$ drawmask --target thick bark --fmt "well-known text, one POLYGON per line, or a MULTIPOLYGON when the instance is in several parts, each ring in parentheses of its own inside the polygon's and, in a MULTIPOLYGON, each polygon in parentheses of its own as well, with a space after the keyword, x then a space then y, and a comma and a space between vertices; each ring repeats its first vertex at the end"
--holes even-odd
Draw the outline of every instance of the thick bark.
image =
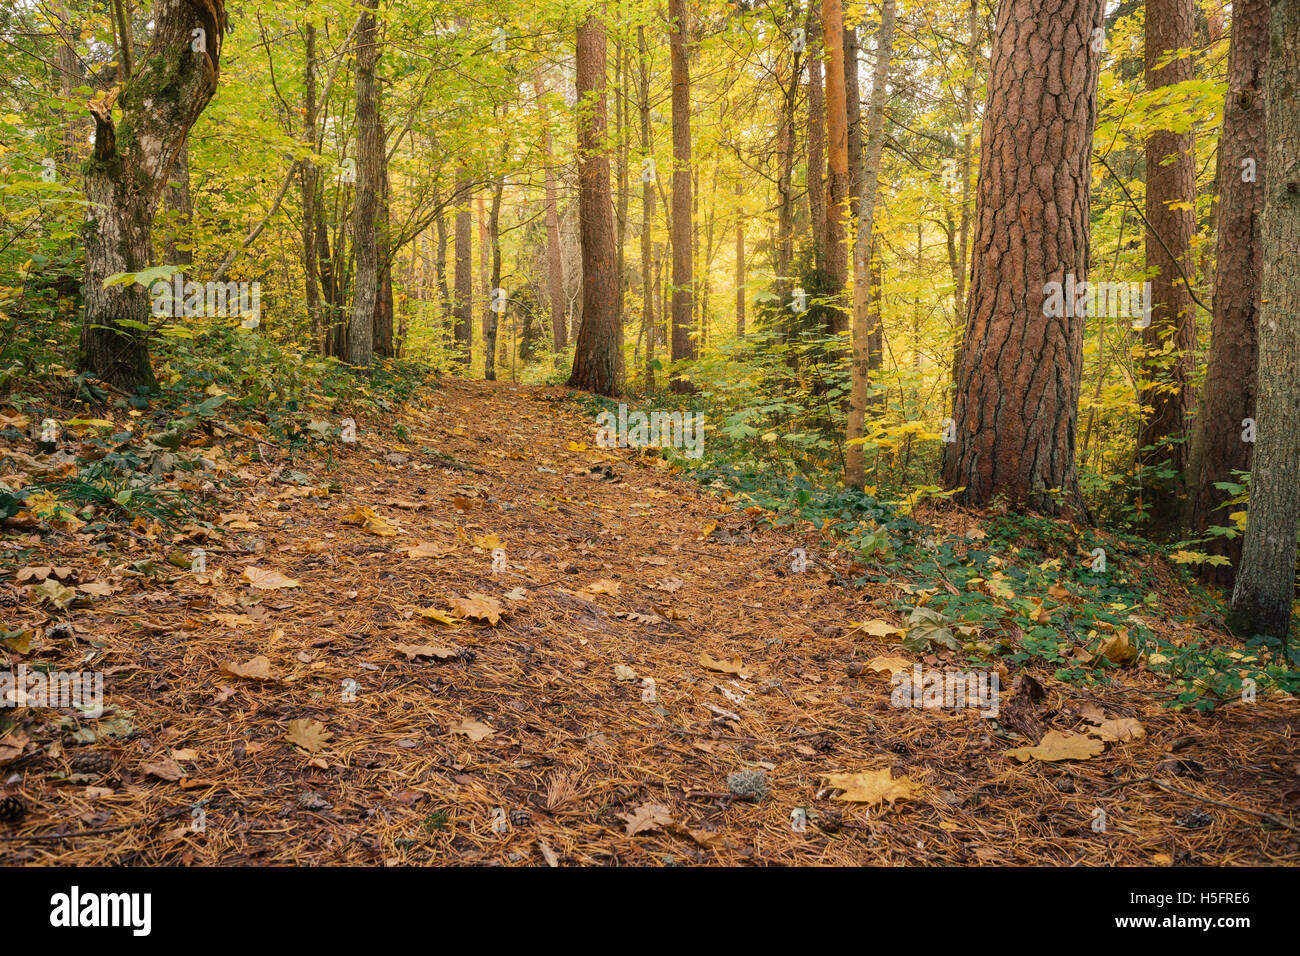
MULTIPOLYGON (((841 0, 822 0, 822 28, 826 59, 826 75, 825 94, 828 165, 826 189, 826 246, 825 253, 828 294, 837 297, 842 296, 847 280, 846 214, 849 182, 848 163, 848 139, 844 36, 841 0)), ((848 329, 848 315, 842 304, 828 309, 831 332, 840 333, 848 329)))
POLYGON ((826 269, 827 217, 825 176, 826 166, 826 110, 823 83, 823 44, 822 29, 817 0, 812 1, 809 11, 807 35, 808 39, 807 82, 808 131, 806 161, 806 188, 814 268, 820 272, 826 269))
POLYGON ((1297 526, 1300 521, 1300 352, 1300 81, 1300 3, 1273 0, 1270 9, 1269 61, 1265 89, 1269 175, 1261 182, 1265 193, 1262 228, 1263 262, 1261 306, 1259 315, 1257 416, 1259 435, 1254 452, 1249 507, 1241 565, 1234 586, 1230 623, 1239 634, 1288 639, 1295 593, 1297 526))
POLYGON ((454 302, 454 337, 457 353, 457 361, 464 366, 470 365, 472 352, 472 305, 473 301, 472 268, 473 255, 472 242, 472 218, 470 210, 471 195, 468 169, 462 168, 457 173, 457 212, 455 221, 454 302))
POLYGON ((567 344, 563 267, 558 210, 556 176, 552 155, 552 144, 550 128, 544 99, 545 91, 541 67, 537 66, 534 81, 543 133, 545 191, 545 225, 547 237, 547 283, 552 331, 552 347, 556 363, 567 344))
MULTIPOLYGON (((895 0, 883 0, 880 30, 877 37, 876 56, 869 110, 865 165, 862 176, 857 233, 854 246, 854 302, 852 336, 852 366, 850 407, 848 421, 845 479, 847 486, 861 490, 865 483, 865 466, 863 444, 852 442, 863 437, 870 375, 873 332, 870 263, 884 132, 884 111, 895 24, 895 0)), ((855 86, 857 77, 855 68, 849 74, 855 86)), ((850 117, 856 123, 860 117, 850 117)))
MULTIPOLYGON (((694 284, 692 229, 692 147, 691 143, 688 0, 669 0, 672 122, 674 154, 671 227, 672 263, 671 358, 673 362, 696 359, 698 343, 692 335, 694 284)), ((688 380, 679 375, 673 378, 672 387, 675 392, 688 392, 693 389, 688 380)))
MULTIPOLYGON (((1189 463, 1189 527, 1200 534, 1211 524, 1224 525, 1230 523, 1222 507, 1230 495, 1215 484, 1234 480, 1233 471, 1249 471, 1253 443, 1242 439, 1245 420, 1254 418, 1257 369, 1257 331, 1262 263, 1261 215, 1263 207, 1266 149, 1263 87, 1268 58, 1268 0, 1236 0, 1233 6, 1228 73, 1229 85, 1219 146, 1216 269, 1211 340, 1189 463)), ((1231 587, 1241 555, 1241 538, 1213 537, 1203 549, 1230 558, 1231 566, 1201 565, 1198 574, 1204 583, 1231 587)))
POLYGON ((591 14, 577 30, 576 87, 578 102, 578 152, 580 231, 582 262, 582 314, 569 386, 605 395, 619 393, 618 368, 618 279, 616 274, 615 229, 611 192, 606 93, 606 39, 604 23, 591 14))
MULTIPOLYGON (((1195 229, 1195 160, 1191 135, 1157 129, 1146 144, 1145 247, 1152 288, 1150 324, 1142 331, 1143 346, 1141 402, 1149 408, 1137 438, 1144 496, 1154 530, 1166 532, 1183 510, 1176 497, 1182 493, 1181 474, 1187 462, 1186 425, 1192 405, 1191 379, 1196 337, 1196 309, 1186 281, 1195 273, 1189 245, 1195 229), (1179 475, 1172 480, 1160 479, 1154 472, 1166 461, 1179 475), (1161 352, 1172 341, 1172 353, 1161 352)), ((1190 54, 1173 60, 1163 67, 1157 66, 1175 50, 1191 48, 1195 41, 1193 0, 1148 0, 1146 5, 1145 54, 1147 90, 1194 79, 1194 65, 1190 54)))
POLYGON ((377 68, 378 56, 378 40, 375 14, 379 0, 363 0, 364 9, 356 39, 356 98, 357 166, 356 201, 353 213, 353 246, 356 265, 352 313, 348 329, 345 361, 356 367, 370 368, 374 357, 374 319, 381 277, 377 233, 384 146, 378 112, 377 68))
POLYGON ((96 128, 93 153, 85 169, 85 190, 90 207, 84 230, 86 261, 84 290, 85 312, 81 336, 81 367, 124 390, 155 383, 145 333, 120 323, 149 323, 151 299, 148 290, 135 283, 104 288, 104 279, 115 273, 140 271, 146 267, 150 256, 152 223, 169 175, 190 129, 216 90, 226 16, 223 0, 195 0, 159 8, 155 23, 155 33, 141 69, 130 77, 117 99, 122 119, 113 122, 111 97, 101 97, 90 104, 96 128), (193 30, 202 30, 205 41, 202 53, 192 48, 193 30))
POLYGON ((1046 283, 1086 278, 1089 252, 1089 188, 1100 54, 1092 50, 1091 32, 1102 25, 1102 0, 1004 0, 998 12, 984 116, 970 295, 953 414, 955 441, 945 445, 943 476, 948 488, 963 488, 959 500, 980 507, 1003 495, 1013 504, 1048 513, 1083 510, 1074 457, 1084 325, 1083 316, 1048 316, 1046 283))

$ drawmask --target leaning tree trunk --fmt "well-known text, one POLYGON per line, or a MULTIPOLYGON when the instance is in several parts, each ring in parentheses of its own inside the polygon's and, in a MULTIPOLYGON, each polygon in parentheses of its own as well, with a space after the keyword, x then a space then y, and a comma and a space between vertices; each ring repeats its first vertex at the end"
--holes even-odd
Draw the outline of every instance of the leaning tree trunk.
POLYGON ((618 393, 618 354, 622 344, 618 339, 618 279, 615 269, 615 234, 607 137, 606 70, 606 37, 604 23, 591 14, 577 30, 576 91, 578 102, 578 163, 581 255, 582 263, 582 314, 568 386, 610 396, 618 393))
MULTIPOLYGON (((1246 421, 1254 418, 1257 369, 1257 331, 1262 263, 1261 222, 1266 148, 1263 85, 1268 59, 1268 0, 1234 0, 1228 71, 1229 82, 1218 157, 1219 206, 1217 211, 1216 270, 1211 341, 1189 464, 1189 527, 1202 534, 1210 524, 1229 524, 1223 506, 1230 495, 1215 485, 1235 480, 1233 471, 1249 471, 1253 436, 1246 421)), ((1241 538, 1213 537, 1203 549, 1229 558, 1229 566, 1202 564, 1198 574, 1203 583, 1231 587, 1240 561, 1241 538)))
POLYGON ((139 284, 104 286, 104 280, 115 273, 136 273, 146 268, 150 256, 152 223, 171 170, 191 128, 216 90, 226 16, 223 0, 194 0, 158 6, 154 36, 140 69, 130 77, 117 99, 122 115, 118 124, 112 118, 112 96, 97 99, 89 105, 96 125, 94 149, 85 170, 85 189, 90 208, 84 229, 86 260, 84 292, 85 314, 81 335, 81 367, 123 390, 155 384, 148 351, 147 333, 138 327, 149 323, 151 299, 148 290, 139 284))
POLYGON ((374 318, 378 301, 381 276, 377 230, 384 148, 379 116, 377 83, 378 41, 375 14, 379 0, 363 0, 364 9, 356 38, 356 81, 357 172, 356 199, 353 215, 354 253, 356 266, 352 314, 348 329, 346 361, 353 366, 368 369, 374 362, 374 318))
MULTIPOLYGON (((696 359, 698 343, 691 333, 692 326, 694 278, 692 228, 692 160, 690 118, 690 80, 688 42, 689 30, 687 0, 669 0, 670 28, 671 104, 674 157, 671 218, 672 281, 670 345, 672 362, 696 359)), ((693 390, 691 382, 679 374, 673 377, 671 385, 674 392, 685 393, 693 390)))
POLYGON ((1259 359, 1257 405, 1258 439, 1254 453, 1250 498, 1242 559, 1233 592, 1230 624, 1242 635, 1267 635, 1284 641, 1288 637, 1294 600, 1297 526, 1300 521, 1300 347, 1300 83, 1300 2, 1275 0, 1271 5, 1269 62, 1265 90, 1269 174, 1263 182, 1265 193, 1262 230, 1263 268, 1259 334, 1259 359))
POLYGON ((1075 463, 1075 440, 1085 318, 1048 307, 1047 283, 1086 278, 1089 258, 1089 192, 1100 55, 1092 49, 1092 31, 1102 26, 1102 0, 1003 0, 998 13, 983 122, 970 297, 957 378, 951 443, 945 445, 943 476, 947 487, 964 489, 958 497, 966 505, 985 506, 996 496, 1045 513, 1083 510, 1075 463))
MULTIPOLYGON (((1147 409, 1138 436, 1138 454, 1144 498, 1154 532, 1169 532, 1181 513, 1182 473, 1187 463, 1186 427, 1192 405, 1191 378, 1196 339, 1196 308, 1187 282, 1194 274, 1190 246, 1195 227, 1195 159, 1191 134, 1164 129, 1153 132, 1146 143, 1145 247, 1152 288, 1150 323, 1142 333, 1142 403, 1147 409), (1166 481, 1156 473, 1167 463, 1177 476, 1166 481)), ((1148 90, 1195 79, 1194 65, 1190 54, 1170 60, 1171 52, 1194 46, 1194 0, 1147 0, 1145 49, 1146 83, 1148 90)))

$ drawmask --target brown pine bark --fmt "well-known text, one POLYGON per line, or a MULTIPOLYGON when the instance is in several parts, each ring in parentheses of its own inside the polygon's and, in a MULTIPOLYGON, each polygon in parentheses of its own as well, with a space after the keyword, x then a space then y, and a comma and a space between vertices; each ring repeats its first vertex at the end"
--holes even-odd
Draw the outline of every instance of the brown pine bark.
POLYGON ((94 149, 85 169, 85 187, 89 210, 84 229, 86 261, 83 292, 85 308, 81 337, 80 367, 125 390, 155 385, 145 332, 120 324, 123 320, 146 325, 150 320, 151 300, 148 290, 136 283, 103 288, 104 279, 115 273, 138 272, 147 267, 151 250, 151 228, 168 176, 192 126, 216 90, 226 18, 224 0, 194 0, 190 3, 165 5, 157 11, 154 36, 143 64, 127 81, 117 98, 121 119, 113 120, 111 97, 100 97, 89 105, 96 127, 94 149), (193 30, 203 30, 205 52, 197 52, 191 47, 193 30))
POLYGON ((1014 505, 1048 513, 1083 511, 1074 457, 1084 326, 1084 317, 1048 317, 1046 283, 1086 278, 1089 252, 1089 188, 1100 54, 1091 50, 1091 32, 1102 25, 1102 0, 1004 0, 998 11, 983 122, 971 286, 953 413, 956 441, 945 445, 943 476, 947 487, 964 489, 957 498, 966 505, 983 506, 1002 495, 1014 505))
MULTIPOLYGON (((688 0, 669 0, 671 79, 671 103, 674 155, 671 227, 672 260, 671 361, 692 360, 697 357, 697 343, 691 334, 694 302, 694 282, 692 228, 692 151, 691 146, 688 0)), ((672 381, 673 391, 681 393, 693 390, 690 381, 677 374, 672 381)))
POLYGON ((581 254, 582 260, 582 317, 576 341, 573 370, 567 383, 571 387, 609 396, 619 392, 618 288, 609 150, 607 137, 606 66, 606 36, 604 24, 592 13, 577 29, 576 90, 578 105, 578 162, 581 254))
MULTIPOLYGON (((1222 506, 1230 496, 1214 484, 1234 480, 1233 471, 1249 471, 1253 443, 1243 439, 1246 419, 1254 419, 1257 370, 1257 332, 1262 264, 1261 218, 1263 207, 1266 152, 1264 82, 1268 59, 1269 0, 1236 0, 1233 5, 1228 72, 1229 85, 1218 151, 1219 194, 1217 216, 1216 271, 1210 346, 1189 461, 1189 527, 1199 535, 1209 526, 1231 524, 1222 506)), ((1231 587, 1241 555, 1241 538, 1214 537, 1201 550, 1229 557, 1231 566, 1200 565, 1198 574, 1203 583, 1231 587)))
POLYGON ((1259 315, 1257 411, 1259 436, 1254 452, 1251 490, 1242 559, 1233 591, 1230 624, 1240 635, 1266 635, 1285 641, 1290 631, 1295 593, 1297 526, 1300 522, 1300 351, 1300 83, 1300 3, 1271 2, 1269 60, 1265 85, 1266 134, 1271 167, 1263 185, 1265 195, 1262 227, 1263 261, 1261 306, 1259 315))
MULTIPOLYGON (((654 388, 655 326, 654 291, 656 283, 651 274, 652 256, 652 229, 656 183, 646 170, 642 175, 641 273, 643 289, 643 308, 642 330, 646 345, 645 362, 645 380, 647 389, 654 388)), ((649 56, 644 24, 637 27, 638 62, 638 105, 641 154, 653 161, 650 132, 649 56)))
MULTIPOLYGON (((828 173, 826 187, 826 243, 825 254, 828 294, 837 297, 842 296, 847 280, 846 210, 849 182, 847 108, 843 22, 841 0, 822 0, 822 29, 826 60, 825 100, 827 120, 828 173)), ((848 314, 843 305, 829 308, 830 332, 841 333, 848 329, 848 314)))
MULTIPOLYGON (((1186 427, 1193 400, 1190 382, 1196 342, 1195 307, 1187 282, 1195 273, 1189 245, 1195 229, 1195 170, 1192 136, 1159 129, 1149 137, 1146 147, 1145 243, 1148 272, 1153 272, 1150 323, 1142 332, 1141 402, 1151 410, 1144 417, 1137 444, 1144 498, 1154 532, 1167 532, 1181 514, 1182 474, 1187 462, 1186 427), (1162 480, 1154 471, 1167 462, 1179 477, 1162 480), (1156 355, 1170 342, 1174 345, 1171 355, 1156 355)), ((1194 63, 1188 55, 1158 66, 1173 51, 1194 46, 1194 0, 1148 0, 1146 5, 1145 54, 1147 90, 1194 79, 1194 63)))
POLYGON ((378 300, 381 275, 377 234, 384 146, 378 111, 378 86, 376 73, 378 60, 378 37, 375 14, 379 0, 362 0, 363 11, 356 37, 356 99, 357 167, 356 200, 353 212, 353 244, 355 271, 353 306, 347 334, 345 362, 355 367, 367 369, 374 363, 374 317, 378 300))

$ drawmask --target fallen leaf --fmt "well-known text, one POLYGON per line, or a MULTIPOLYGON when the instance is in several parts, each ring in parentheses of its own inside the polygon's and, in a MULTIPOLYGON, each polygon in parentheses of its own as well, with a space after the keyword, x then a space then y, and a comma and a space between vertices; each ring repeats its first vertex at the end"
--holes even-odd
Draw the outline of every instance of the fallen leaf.
POLYGON ((415 613, 423 619, 447 626, 456 626, 464 623, 463 619, 451 616, 432 607, 417 609, 415 613))
POLYGON ((140 768, 148 774, 170 782, 179 781, 185 774, 184 769, 174 760, 168 757, 162 757, 154 761, 141 763, 140 768))
POLYGON ((621 681, 631 681, 636 680, 637 676, 635 671, 626 665, 620 664, 615 666, 614 671, 616 680, 621 681))
POLYGON ((440 545, 431 543, 421 542, 416 545, 399 549, 406 552, 408 558, 438 558, 452 554, 458 549, 453 545, 440 545))
POLYGON ((242 579, 255 588, 261 590, 269 590, 299 587, 301 583, 274 570, 260 568, 253 566, 248 566, 243 570, 242 579))
POLYGON ((1005 754, 1024 763, 1032 759, 1044 762, 1052 762, 1068 760, 1088 760, 1104 751, 1104 743, 1089 736, 1053 730, 1047 733, 1037 746, 1017 748, 1007 751, 1005 754))
POLYGON ((747 669, 739 657, 735 657, 729 662, 715 660, 706 653, 700 653, 699 663, 707 669, 711 671, 730 674, 744 678, 752 676, 753 672, 747 669))
POLYGON ((899 799, 910 800, 921 791, 920 786, 906 777, 893 779, 889 767, 876 770, 824 775, 827 787, 844 791, 834 799, 846 802, 865 803, 872 806, 886 800, 892 806, 899 799))
POLYGON ((859 631, 870 636, 883 638, 895 634, 904 633, 903 629, 879 620, 868 620, 850 626, 850 631, 859 631))
POLYGON ((494 626, 499 622, 504 611, 500 604, 495 599, 485 595, 475 593, 471 593, 465 598, 455 598, 450 601, 451 609, 455 614, 466 619, 484 621, 494 626))
POLYGON ((254 680, 276 680, 269 660, 263 656, 257 656, 242 664, 227 662, 220 665, 221 672, 237 677, 254 680))
POLYGON ((313 754, 324 748, 328 741, 332 738, 332 734, 326 731, 324 723, 308 718, 301 718, 288 721, 288 730, 284 738, 294 744, 313 754))
POLYGON ((29 740, 28 736, 21 730, 15 729, 6 736, 0 739, 0 765, 12 761, 22 754, 29 740))
POLYGON ((494 735, 494 731, 490 726, 474 720, 464 720, 450 728, 452 734, 460 734, 467 737, 473 742, 478 742, 490 738, 494 735))
POLYGON ((1139 721, 1133 718, 1118 718, 1101 721, 1097 726, 1087 728, 1085 733, 1096 736, 1103 740, 1111 742, 1140 739, 1145 736, 1145 729, 1139 721))
POLYGON ((668 808, 662 805, 651 803, 644 803, 634 809, 631 813, 617 815, 626 821, 626 835, 630 837, 642 832, 659 829, 673 822, 671 814, 668 808))
POLYGON ((404 654, 408 660, 414 660, 421 657, 428 658, 447 659, 459 657, 461 652, 457 649, 453 649, 441 646, 427 645, 414 645, 398 643, 394 645, 394 650, 404 654))
POLYGON ((913 662, 900 657, 886 656, 879 656, 867 661, 866 668, 878 673, 887 671, 891 679, 894 674, 910 670, 913 666, 913 662))
POLYGON ((377 536, 385 537, 396 536, 400 533, 399 529, 385 518, 377 514, 370 507, 359 507, 354 513, 341 519, 342 523, 346 524, 359 525, 364 531, 377 536))
POLYGON ((31 589, 41 602, 48 602, 61 609, 66 608, 77 596, 74 590, 62 585, 52 577, 48 577, 40 585, 31 589))
POLYGON ((114 593, 118 589, 102 581, 95 581, 84 584, 77 585, 77 590, 95 596, 108 596, 114 593))
POLYGON ((606 579, 599 579, 582 590, 595 594, 607 594, 611 596, 618 596, 621 587, 619 583, 606 579))
POLYGON ((1137 658, 1138 652, 1136 647, 1130 642, 1128 629, 1121 629, 1103 641, 1097 652, 1097 659, 1104 657, 1116 665, 1123 666, 1131 663, 1137 658))

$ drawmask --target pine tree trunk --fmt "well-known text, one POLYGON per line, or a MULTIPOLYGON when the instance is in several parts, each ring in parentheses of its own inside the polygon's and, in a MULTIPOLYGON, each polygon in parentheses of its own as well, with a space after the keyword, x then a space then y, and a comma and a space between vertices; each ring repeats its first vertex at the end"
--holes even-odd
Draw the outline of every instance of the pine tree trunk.
POLYGON ((378 112, 378 96, 376 70, 378 59, 378 40, 375 14, 379 0, 362 0, 364 9, 356 37, 356 112, 357 146, 356 202, 353 212, 353 248, 356 265, 352 313, 348 329, 345 361, 355 367, 369 369, 374 359, 374 317, 379 294, 380 269, 377 232, 384 147, 378 112))
MULTIPOLYGON (((647 169, 642 175, 641 269, 643 290, 643 308, 642 329, 646 345, 645 362, 645 385, 648 390, 654 388, 655 334, 654 279, 651 274, 652 262, 652 232, 656 179, 647 169)), ((653 162, 650 136, 650 109, 648 49, 644 25, 638 25, 637 32, 638 60, 638 104, 641 154, 653 162)))
POLYGON ((1086 278, 1089 258, 1089 193, 1100 53, 1092 51, 1092 31, 1102 25, 1102 0, 1004 0, 998 11, 983 124, 971 285, 953 414, 954 442, 945 444, 943 478, 948 488, 963 488, 958 500, 972 506, 988 505, 996 495, 1040 512, 1083 511, 1074 455, 1084 327, 1084 317, 1048 317, 1046 283, 1086 278))
POLYGON ((563 267, 558 210, 556 176, 552 158, 552 141, 548 117, 544 101, 545 89, 540 65, 536 70, 534 81, 543 133, 543 146, 545 189, 545 223, 547 238, 547 265, 548 289, 552 330, 552 348, 556 363, 567 345, 563 267))
MULTIPOLYGON (((674 153, 671 229, 672 261, 671 358, 673 362, 696 359, 698 342, 691 335, 694 304, 694 282, 692 230, 692 159, 690 117, 690 97, 688 0, 669 0, 672 122, 674 153)), ((690 382, 679 374, 672 379, 672 391, 682 393, 693 391, 690 382)))
POLYGON ((472 244, 472 218, 470 210, 471 199, 469 173, 463 166, 458 172, 456 181, 457 197, 457 211, 455 223, 454 300, 454 336, 457 347, 457 361, 466 367, 470 366, 472 353, 472 305, 473 301, 472 268, 473 253, 472 244))
POLYGON ((488 236, 492 257, 492 267, 490 287, 488 298, 485 336, 485 380, 496 381, 496 352, 500 317, 503 313, 496 311, 497 297, 501 279, 500 212, 504 187, 504 178, 499 178, 494 188, 492 201, 488 222, 488 236))
POLYGON ((826 190, 824 176, 826 168, 826 108, 823 84, 823 39, 818 0, 812 0, 809 11, 807 35, 808 51, 807 69, 808 75, 807 86, 808 129, 806 171, 806 187, 814 268, 819 272, 826 270, 827 220, 826 190))
MULTIPOLYGON (((1268 59, 1268 0, 1234 0, 1228 71, 1228 88, 1218 154, 1219 197, 1217 215, 1216 270, 1211 339, 1189 465, 1189 526, 1195 534, 1203 534, 1208 526, 1231 524, 1222 506, 1230 496, 1215 484, 1237 480, 1234 471, 1249 471, 1252 445, 1245 420, 1254 418, 1257 371, 1257 332, 1262 264, 1261 216, 1263 205, 1266 158, 1264 82, 1268 59)), ((1230 558, 1231 566, 1200 565, 1201 582, 1231 588, 1241 558, 1241 538, 1214 537, 1200 549, 1230 558)))
MULTIPOLYGON (((829 295, 840 298, 847 283, 846 206, 849 186, 847 104, 843 21, 841 0, 822 0, 822 28, 826 59, 826 75, 825 98, 827 121, 828 172, 826 190, 826 269, 829 295)), ((848 312, 841 303, 829 309, 831 333, 841 333, 848 329, 848 312)))
MULTIPOLYGON (((895 24, 896 0, 883 0, 881 24, 878 35, 865 150, 865 168, 862 175, 857 235, 854 246, 854 295, 851 390, 847 437, 845 481, 849 487, 861 490, 865 483, 865 465, 863 445, 851 443, 864 435, 871 364, 872 322, 871 280, 869 272, 884 132, 884 111, 895 24)), ((849 75, 856 86, 856 67, 849 75)))
POLYGON ((575 347, 574 366, 567 384, 571 387, 611 396, 619 392, 618 369, 618 286, 607 123, 606 80, 606 37, 604 24, 591 14, 577 30, 576 91, 578 102, 578 160, 582 286, 582 317, 575 347))
MULTIPOLYGON (((318 199, 319 169, 309 158, 300 164, 299 174, 302 208, 302 223, 301 234, 306 304, 314 353, 323 356, 325 352, 324 337, 324 324, 318 270, 319 266, 315 238, 315 210, 318 199)), ((303 79, 305 92, 303 144, 310 149, 316 149, 317 126, 315 26, 307 22, 304 27, 305 60, 303 79)))
POLYGON ((1258 438, 1254 453, 1249 507, 1241 565, 1234 586, 1230 623, 1240 635, 1264 635, 1283 640, 1288 638, 1295 595, 1297 527, 1300 522, 1300 359, 1300 81, 1300 5, 1292 0, 1273 0, 1270 9, 1270 47, 1265 91, 1269 174, 1264 180, 1262 301, 1259 315, 1257 408, 1258 438))
MULTIPOLYGON (((1196 339, 1196 308, 1184 277, 1191 279, 1195 270, 1189 247, 1195 228, 1195 160, 1191 134, 1160 130, 1151 133, 1146 146, 1146 258, 1152 286, 1150 325, 1142 331, 1143 346, 1141 402, 1152 410, 1144 417, 1138 440, 1144 498, 1154 532, 1166 533, 1181 514, 1182 473, 1187 461, 1186 426, 1192 405, 1191 378, 1196 339), (1154 472, 1166 462, 1179 476, 1163 480, 1154 472), (1172 340, 1173 354, 1156 355, 1172 340)), ((1157 67, 1173 51, 1194 46, 1194 0, 1147 0, 1145 57, 1147 90, 1194 79, 1194 64, 1190 54, 1157 67)))
POLYGON ((101 97, 90 104, 96 128, 94 149, 85 170, 85 193, 90 206, 84 229, 86 261, 84 288, 85 315, 81 335, 81 367, 123 390, 155 385, 145 333, 122 323, 149 323, 152 302, 148 290, 139 284, 103 286, 104 280, 114 273, 136 273, 147 267, 151 254, 151 227, 170 172, 191 128, 216 90, 226 17, 223 0, 196 0, 159 7, 149 56, 116 98, 122 115, 116 124, 111 115, 111 97, 101 97), (202 51, 194 49, 195 35, 203 37, 202 51))

